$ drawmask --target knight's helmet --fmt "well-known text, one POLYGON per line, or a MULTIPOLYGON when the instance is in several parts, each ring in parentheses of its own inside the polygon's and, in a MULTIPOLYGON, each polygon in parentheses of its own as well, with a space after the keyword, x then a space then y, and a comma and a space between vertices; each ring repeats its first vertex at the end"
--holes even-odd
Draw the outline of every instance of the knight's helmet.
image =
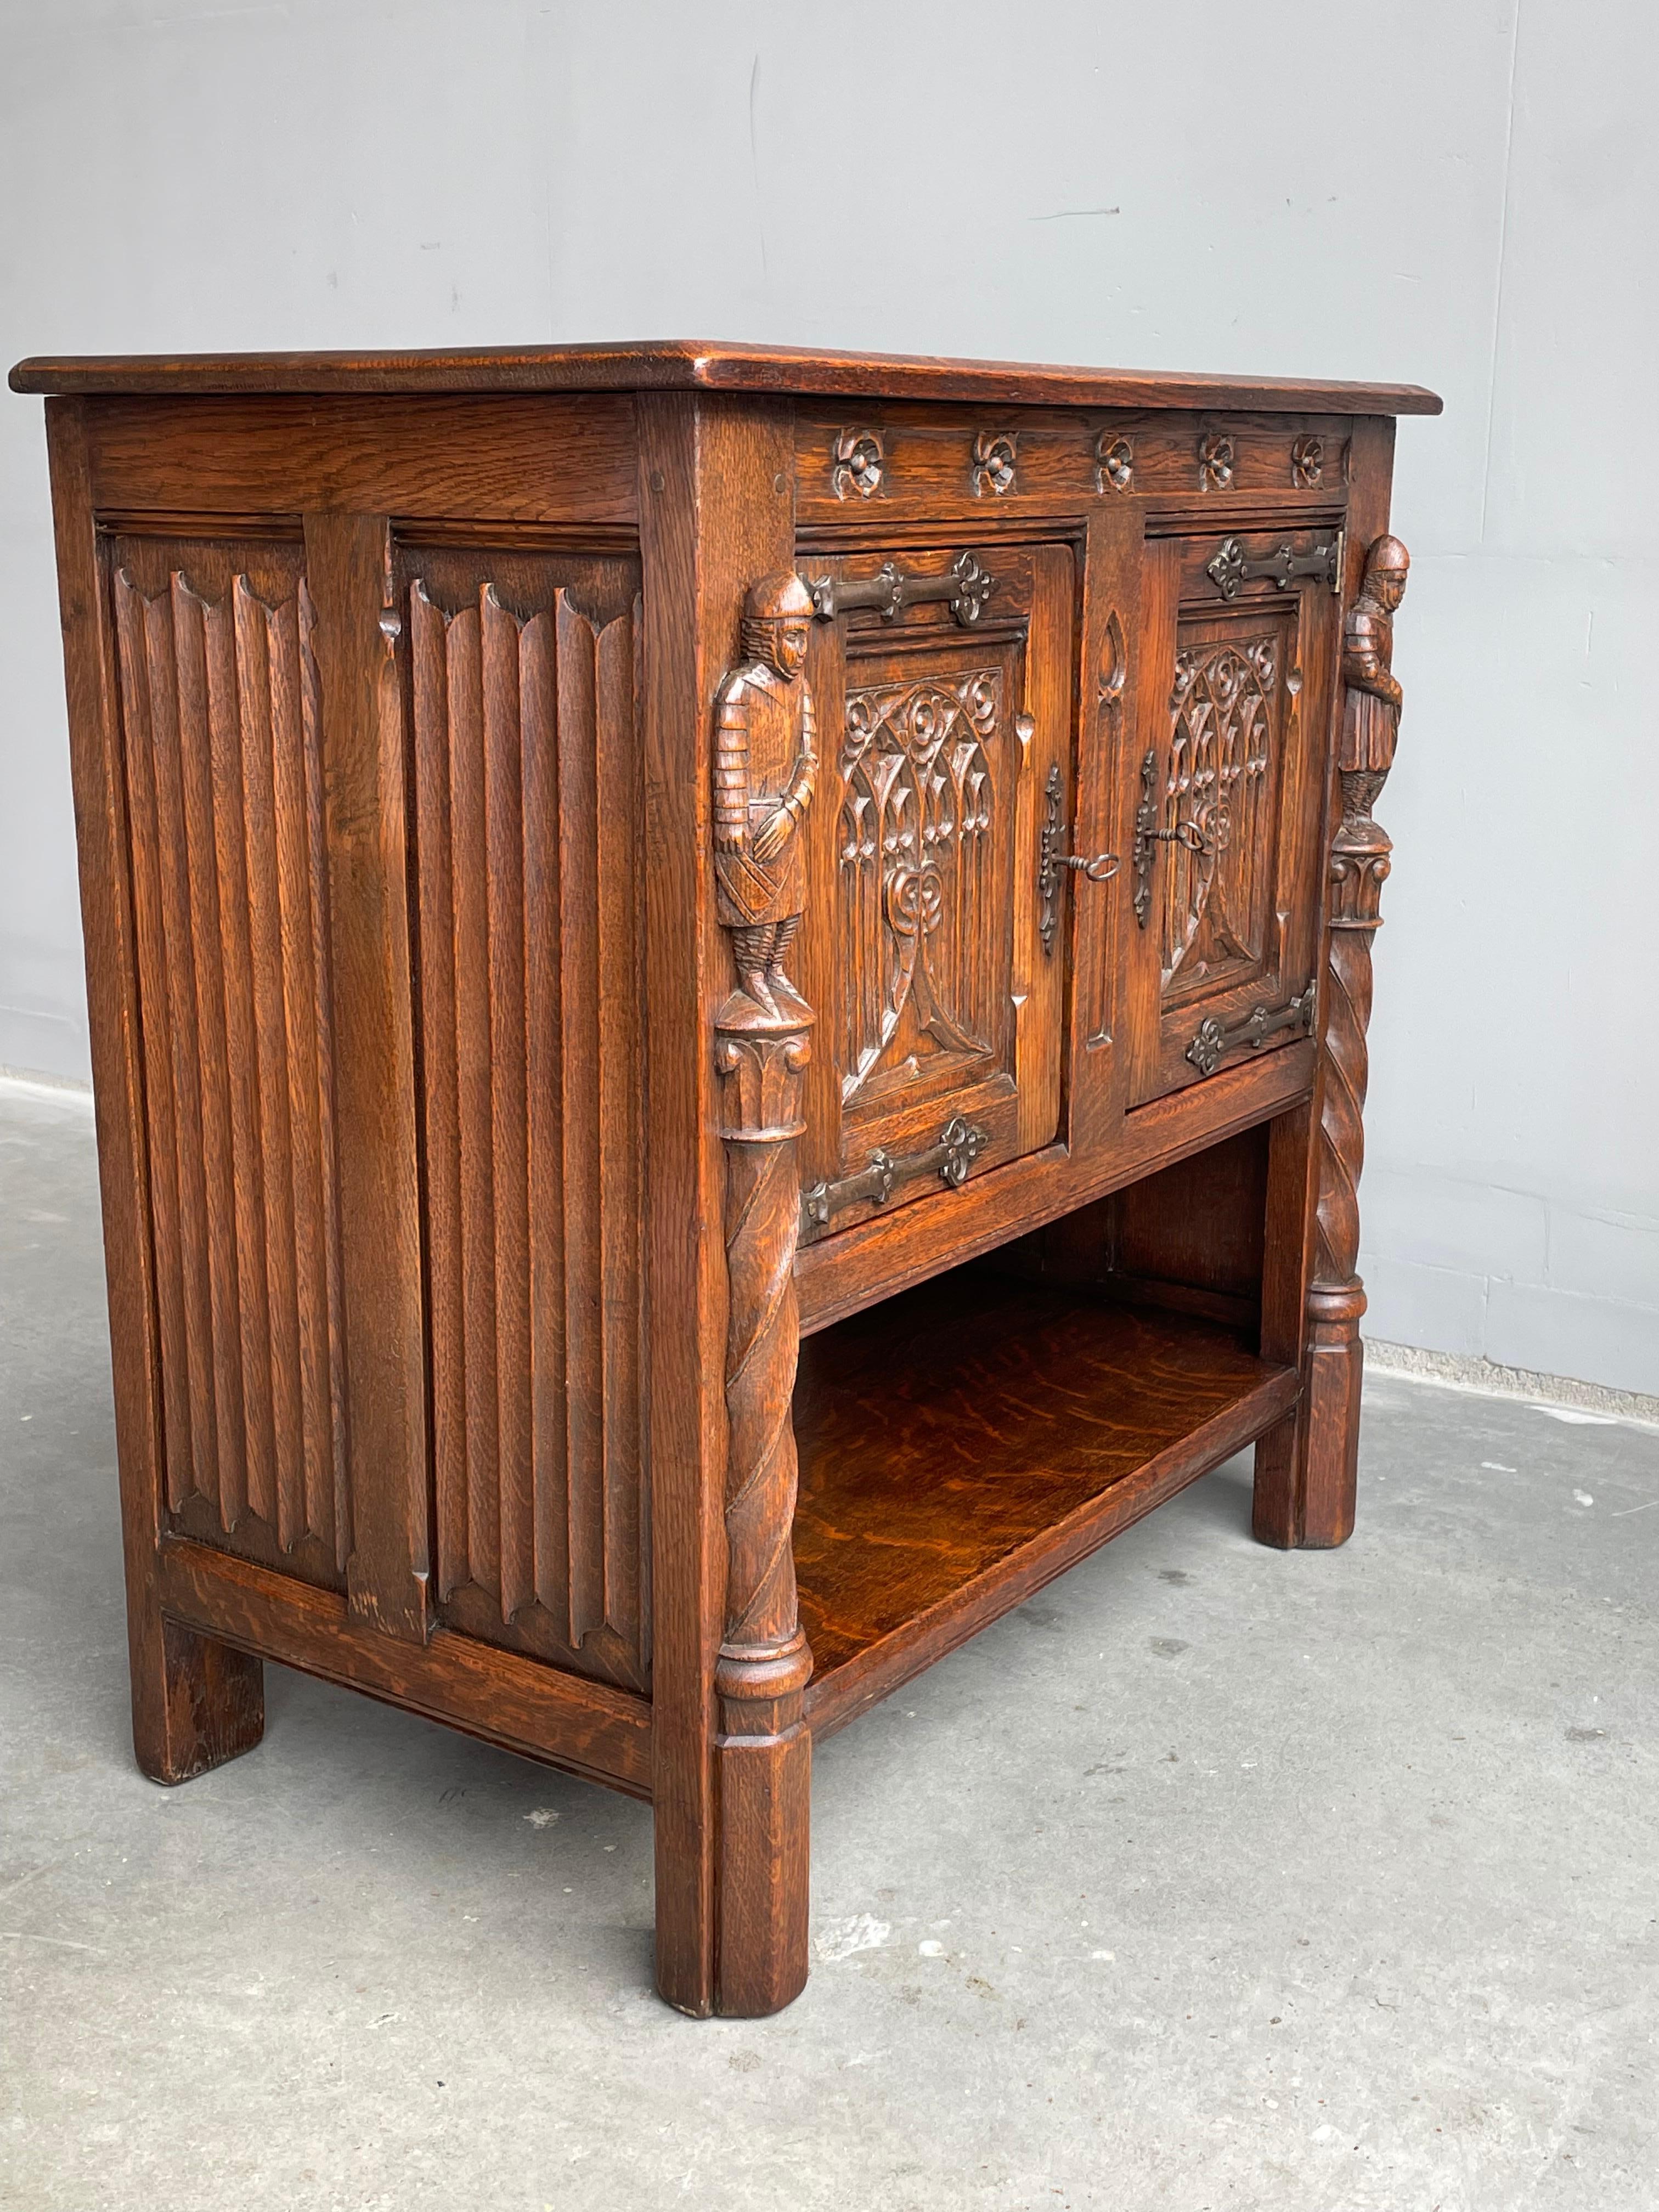
POLYGON ((742 625, 743 652, 750 658, 762 659, 775 668, 779 664, 775 641, 778 629, 785 622, 810 620, 814 611, 811 599, 798 574, 792 569, 763 577, 751 585, 746 595, 742 625))
POLYGON ((1385 535, 1376 539, 1368 551, 1364 580, 1368 585, 1373 579, 1394 580, 1403 589, 1410 565, 1409 551, 1401 540, 1391 535, 1385 535))

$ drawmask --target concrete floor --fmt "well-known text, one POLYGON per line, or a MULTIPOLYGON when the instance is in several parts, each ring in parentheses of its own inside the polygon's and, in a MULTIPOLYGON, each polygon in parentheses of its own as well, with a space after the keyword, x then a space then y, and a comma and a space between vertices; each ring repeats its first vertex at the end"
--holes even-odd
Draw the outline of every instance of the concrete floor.
POLYGON ((0 1094, 0 2204, 35 2212, 334 2212, 787 2207, 793 2212, 1099 2207, 1119 2212, 1648 2211, 1659 2199, 1659 1435, 1388 1378, 1368 1390, 1359 1534, 1341 1553, 1278 1556, 1249 1541, 1247 1464, 1231 1462, 822 1750, 815 1771, 815 1978, 794 2008, 766 2023, 690 2023, 650 1994, 650 1819, 646 1808, 339 1691, 270 1668, 266 1741, 248 1758, 173 1792, 141 1779, 129 1750, 115 1485, 90 1120, 84 1104, 10 1089, 0 1094))

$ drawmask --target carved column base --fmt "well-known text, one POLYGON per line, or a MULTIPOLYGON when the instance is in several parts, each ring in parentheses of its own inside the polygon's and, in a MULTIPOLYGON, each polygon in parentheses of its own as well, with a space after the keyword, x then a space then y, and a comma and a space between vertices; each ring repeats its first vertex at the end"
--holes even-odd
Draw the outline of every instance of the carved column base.
POLYGON ((725 2016, 754 2017, 778 2011, 799 1994, 808 1977, 811 1738, 803 1716, 803 1693, 812 1668, 804 1634, 781 1650, 722 1646, 714 1677, 721 1720, 716 1747, 720 1830, 715 2010, 725 2016))

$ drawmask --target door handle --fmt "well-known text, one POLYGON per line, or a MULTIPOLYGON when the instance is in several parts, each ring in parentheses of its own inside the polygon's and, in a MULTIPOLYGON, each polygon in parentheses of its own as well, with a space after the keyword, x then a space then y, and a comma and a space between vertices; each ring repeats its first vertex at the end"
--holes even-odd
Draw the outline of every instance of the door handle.
POLYGON ((1045 955, 1051 957, 1057 924, 1060 886, 1067 872, 1076 872, 1090 883, 1105 882, 1116 874, 1121 863, 1115 854, 1103 852, 1090 857, 1066 854, 1060 850, 1064 836, 1062 817, 1063 780, 1059 763, 1052 764, 1045 788, 1045 820, 1040 835, 1038 888, 1041 902, 1039 931, 1045 955))
POLYGON ((1231 823, 1225 805, 1212 805, 1204 810, 1203 816, 1177 823, 1174 829, 1159 829, 1155 793, 1158 771, 1156 748, 1148 748, 1141 765, 1141 795, 1136 812, 1131 864, 1135 880, 1133 903, 1139 927, 1146 927, 1152 902, 1152 876, 1158 844, 1173 842, 1196 854, 1223 850, 1229 842, 1231 823), (1206 834, 1206 822, 1213 834, 1206 834))

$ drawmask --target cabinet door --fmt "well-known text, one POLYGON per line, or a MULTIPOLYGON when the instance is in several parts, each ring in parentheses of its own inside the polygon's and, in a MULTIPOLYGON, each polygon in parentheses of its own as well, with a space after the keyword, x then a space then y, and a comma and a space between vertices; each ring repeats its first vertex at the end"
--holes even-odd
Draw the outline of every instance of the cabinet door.
POLYGON ((1143 1103, 1312 1031, 1318 907, 1317 864, 1338 605, 1333 587, 1337 533, 1328 529, 1154 540, 1148 548, 1140 792, 1131 866, 1134 932, 1133 1102, 1143 1103), (1285 545, 1300 572, 1281 585, 1268 570, 1285 545))
POLYGON ((1045 923, 1038 879, 1043 819, 1070 822, 1073 785, 1071 675, 1074 567, 1068 548, 1025 545, 880 550, 799 564, 823 611, 808 666, 823 757, 811 834, 812 889, 800 964, 805 994, 818 1013, 802 1164, 808 1239, 919 1199, 1053 1140, 1059 1123, 1064 932, 1045 923), (869 605, 891 576, 901 580, 897 606, 869 605))
POLYGON ((428 1271, 437 1615, 441 1624, 635 1686, 645 1680, 641 1422, 641 1041, 638 1032, 639 793, 635 734, 635 565, 621 559, 405 541, 396 550, 411 761, 422 1230, 428 1271))
POLYGON ((316 1583, 344 1589, 353 1528, 342 1340, 339 1192, 335 1162, 335 1066, 325 841, 323 734, 314 607, 298 532, 289 540, 118 536, 106 541, 131 848, 161 1440, 168 1528, 316 1583))

